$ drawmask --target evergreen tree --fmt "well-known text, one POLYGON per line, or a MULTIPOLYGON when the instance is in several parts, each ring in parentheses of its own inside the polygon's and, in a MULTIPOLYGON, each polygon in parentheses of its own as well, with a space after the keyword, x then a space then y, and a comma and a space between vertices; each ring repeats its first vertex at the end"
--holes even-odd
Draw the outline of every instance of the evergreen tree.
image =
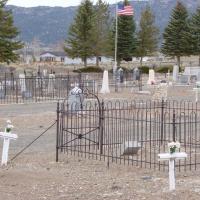
MULTIPOLYGON (((117 65, 119 66, 121 61, 124 59, 125 60, 129 60, 133 56, 135 48, 136 48, 135 28, 134 16, 127 16, 121 15, 119 16, 118 17, 118 29, 117 48, 117 65)), ((115 37, 115 31, 116 27, 115 26, 115 21, 113 24, 114 27, 111 36, 111 54, 114 58, 115 41, 114 43, 115 37)), ((124 5, 129 5, 129 2, 126 0, 124 1, 124 5)))
POLYGON ((142 67, 143 56, 144 57, 153 55, 157 49, 158 45, 159 30, 158 29, 154 24, 155 22, 154 16, 151 11, 150 7, 148 7, 142 12, 140 22, 140 29, 138 33, 137 34, 137 41, 136 56, 140 57, 140 63, 142 67))
POLYGON ((109 14, 110 16, 109 9, 109 5, 101 0, 98 0, 94 8, 94 15, 93 34, 93 41, 94 43, 93 48, 94 54, 96 57, 96 66, 99 66, 99 57, 107 54, 108 44, 109 37, 108 39, 109 31, 109 14))
POLYGON ((7 0, 0 0, 0 63, 3 62, 5 62, 9 64, 10 62, 14 62, 18 59, 18 55, 15 51, 22 48, 23 45, 22 44, 20 41, 16 41, 16 38, 19 33, 16 27, 14 27, 13 23, 13 19, 11 11, 6 10, 5 7, 7 0))
POLYGON ((70 26, 68 39, 66 41, 66 47, 64 48, 69 57, 74 58, 81 58, 84 63, 84 66, 87 66, 87 59, 93 56, 94 55, 93 50, 93 38, 92 34, 93 26, 94 14, 92 2, 89 0, 83 0, 80 5, 78 9, 77 14, 75 17, 73 24, 70 26))
POLYGON ((180 60, 181 56, 187 56, 191 54, 190 47, 190 38, 189 33, 190 33, 188 21, 188 13, 185 7, 182 3, 178 2, 176 6, 173 10, 168 26, 167 26, 163 35, 164 40, 162 46, 162 53, 168 56, 176 57, 177 59, 177 63, 180 70, 180 60))
POLYGON ((196 12, 192 17, 192 18, 190 22, 191 38, 191 50, 193 55, 198 55, 199 57, 199 67, 200 65, 200 7, 199 7, 196 12))

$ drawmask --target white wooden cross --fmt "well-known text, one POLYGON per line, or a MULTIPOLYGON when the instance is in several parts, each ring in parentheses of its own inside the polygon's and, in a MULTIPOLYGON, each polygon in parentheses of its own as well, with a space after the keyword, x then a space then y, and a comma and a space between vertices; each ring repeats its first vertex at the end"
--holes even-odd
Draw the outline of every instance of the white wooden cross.
POLYGON ((170 191, 175 190, 175 160, 179 160, 184 159, 188 156, 187 155, 185 152, 177 152, 173 153, 164 153, 158 154, 159 161, 167 161, 165 160, 169 161, 169 189, 170 191))
POLYGON ((4 132, 0 132, 0 137, 4 139, 3 146, 2 156, 1 165, 7 165, 8 157, 8 152, 9 148, 10 140, 15 140, 19 137, 15 134, 4 132))

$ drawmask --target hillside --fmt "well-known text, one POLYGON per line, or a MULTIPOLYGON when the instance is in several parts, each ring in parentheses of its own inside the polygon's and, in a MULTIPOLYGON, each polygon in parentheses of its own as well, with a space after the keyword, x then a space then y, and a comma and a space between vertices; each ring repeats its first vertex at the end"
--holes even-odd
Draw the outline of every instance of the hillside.
MULTIPOLYGON (((23 41, 29 42, 36 38, 38 39, 46 45, 56 43, 63 40, 67 37, 67 32, 69 27, 72 22, 77 10, 77 7, 69 7, 65 8, 61 7, 39 7, 27 8, 12 6, 7 7, 12 10, 14 17, 15 24, 21 32, 20 37, 23 41)), ((156 23, 162 33, 167 23, 172 9, 175 5, 177 1, 171 0, 154 0, 144 1, 132 1, 131 3, 134 7, 136 23, 138 26, 141 12, 147 5, 150 5, 155 15, 156 23)), ((192 13, 200 3, 200 0, 182 0, 189 10, 192 13)), ((110 9, 113 16, 115 12, 115 5, 110 5, 110 9)))

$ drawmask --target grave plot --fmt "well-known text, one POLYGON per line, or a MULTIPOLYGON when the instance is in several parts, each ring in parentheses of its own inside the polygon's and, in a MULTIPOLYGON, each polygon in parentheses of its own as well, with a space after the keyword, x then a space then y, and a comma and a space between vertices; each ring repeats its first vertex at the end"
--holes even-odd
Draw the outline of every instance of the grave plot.
POLYGON ((176 167, 180 170, 190 170, 199 168, 200 155, 200 138, 199 134, 200 128, 200 104, 196 103, 181 101, 136 101, 132 102, 124 101, 110 101, 106 102, 92 101, 88 101, 84 102, 82 107, 74 112, 69 106, 67 101, 59 104, 57 115, 57 161, 61 152, 79 156, 96 159, 104 160, 109 163, 112 162, 123 164, 136 165, 142 167, 163 170, 168 170, 168 161, 162 162, 158 161, 158 153, 168 152, 168 143, 172 141, 179 141, 181 145, 181 150, 187 153, 188 158, 176 162, 176 167))

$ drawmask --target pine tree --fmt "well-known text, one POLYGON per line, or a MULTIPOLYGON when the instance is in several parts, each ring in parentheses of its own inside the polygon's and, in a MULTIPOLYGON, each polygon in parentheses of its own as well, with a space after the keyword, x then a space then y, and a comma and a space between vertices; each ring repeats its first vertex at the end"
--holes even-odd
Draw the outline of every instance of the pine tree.
POLYGON ((140 29, 138 33, 137 34, 137 41, 136 56, 140 57, 140 63, 142 67, 143 56, 144 57, 153 55, 157 49, 158 45, 159 32, 158 28, 154 25, 155 21, 154 15, 152 13, 150 7, 148 7, 142 12, 140 22, 140 29))
POLYGON ((198 55, 199 57, 199 67, 200 65, 200 7, 199 7, 196 12, 195 15, 194 13, 190 22, 191 38, 191 47, 192 55, 198 55))
POLYGON ((23 46, 21 42, 16 40, 16 38, 19 33, 16 27, 14 27, 13 23, 13 19, 11 11, 6 10, 5 7, 7 0, 0 0, 0 63, 3 62, 4 62, 8 63, 17 61, 19 57, 18 55, 15 51, 22 48, 22 46, 23 46))
MULTIPOLYGON (((133 56, 135 48, 136 48, 135 28, 134 16, 128 16, 120 15, 122 16, 118 16, 118 29, 117 48, 117 65, 120 66, 120 62, 124 59, 125 60, 129 60, 133 56)), ((114 27, 111 35, 111 54, 114 58, 115 41, 114 43, 115 35, 115 23, 114 21, 113 26, 114 27)), ((124 5, 129 5, 129 4, 127 0, 125 0, 124 3, 124 5)))
POLYGON ((189 33, 190 33, 188 21, 188 13, 185 7, 182 3, 178 2, 176 6, 173 10, 168 26, 167 26, 163 35, 164 40, 162 46, 162 53, 168 56, 176 57, 177 59, 177 63, 180 70, 180 60, 181 56, 187 56, 191 54, 190 47, 190 38, 189 33))
POLYGON ((93 34, 94 43, 93 48, 94 54, 96 57, 96 66, 99 66, 99 57, 107 54, 109 35, 109 20, 110 16, 109 9, 109 5, 101 0, 98 0, 94 8, 94 15, 93 34))
POLYGON ((69 57, 74 58, 81 58, 84 63, 84 66, 87 66, 87 59, 93 56, 94 55, 93 50, 93 39, 92 32, 93 28, 94 12, 92 2, 89 0, 83 0, 80 5, 78 9, 77 14, 75 17, 73 24, 70 26, 68 39, 66 41, 66 47, 64 48, 69 57))

